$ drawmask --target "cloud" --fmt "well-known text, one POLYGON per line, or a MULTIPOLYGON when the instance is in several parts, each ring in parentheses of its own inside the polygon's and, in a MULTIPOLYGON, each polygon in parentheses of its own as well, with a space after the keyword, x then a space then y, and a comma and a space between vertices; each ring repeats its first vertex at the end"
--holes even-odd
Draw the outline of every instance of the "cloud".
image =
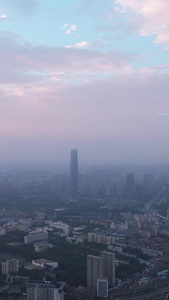
POLYGON ((0 14, 0 18, 3 18, 1 19, 6 18, 7 18, 7 14, 2 14, 1 16, 0 14))
MULTIPOLYGON (((82 51, 78 49, 61 49, 46 47, 40 48, 36 54, 37 49, 25 44, 25 58, 19 44, 19 50, 12 48, 11 52, 15 51, 14 59, 21 55, 23 66, 23 72, 19 72, 24 76, 25 72, 33 65, 37 73, 47 72, 46 78, 38 81, 9 85, 3 85, 0 91, 0 116, 1 122, 0 126, 1 142, 1 162, 4 158, 11 159, 30 159, 30 150, 34 160, 43 159, 56 159, 57 148, 68 149, 75 145, 79 148, 80 153, 87 151, 89 157, 96 156, 98 149, 104 149, 100 156, 102 160, 107 147, 110 151, 106 159, 117 159, 127 160, 130 156, 131 161, 138 160, 143 153, 148 162, 160 156, 167 161, 169 144, 166 138, 168 131, 169 121, 168 117, 156 117, 159 112, 169 112, 168 93, 169 95, 168 75, 153 74, 149 77, 144 74, 129 74, 115 73, 114 77, 103 76, 101 80, 94 76, 91 80, 71 83, 67 81, 63 83, 53 80, 48 80, 51 70, 56 78, 70 76, 75 69, 81 70, 85 65, 84 57, 79 58, 76 54, 82 51), (76 62, 76 66, 66 65, 73 58, 69 56, 64 65, 61 55, 63 51, 65 56, 69 53, 75 55, 72 65, 76 62), (56 58, 62 63, 55 62, 56 58), (6 145, 9 150, 4 151, 6 145), (159 150, 160 144, 163 150, 159 150), (79 65, 81 60, 83 64, 79 65)), ((84 52, 89 61, 89 65, 92 65, 91 53, 86 49, 84 52)), ((120 56, 115 55, 113 60, 120 60, 120 56)), ((99 63, 101 58, 97 56, 99 63)), ((94 56, 99 54, 95 51, 94 56)))
POLYGON ((84 42, 78 43, 77 43, 74 45, 65 46, 65 48, 76 48, 80 49, 85 48, 88 46, 88 42, 82 41, 84 42))
POLYGON ((1 72, 0 74, 1 84, 21 84, 35 82, 39 82, 50 81, 52 77, 56 80, 84 80, 83 75, 87 80, 91 76, 95 76, 95 78, 99 78, 99 76, 108 75, 112 76, 114 74, 133 72, 131 64, 142 59, 143 58, 134 54, 120 51, 110 51, 106 53, 99 51, 92 51, 87 48, 88 43, 84 41, 76 44, 70 48, 60 47, 52 47, 40 44, 35 46, 23 40, 18 36, 9 32, 0 32, 0 40, 1 72))
POLYGON ((168 19, 169 11, 169 2, 165 0, 129 0, 131 1, 125 0, 116 0, 115 5, 116 11, 120 13, 128 13, 134 17, 130 23, 130 28, 135 28, 139 31, 141 36, 154 36, 154 43, 165 45, 169 45, 169 17, 168 19))
POLYGON ((101 39, 97 39, 99 40, 96 40, 92 42, 87 42, 85 41, 76 43, 75 45, 66 45, 65 48, 74 48, 81 49, 88 48, 93 49, 102 48, 108 45, 109 43, 108 41, 101 39))
POLYGON ((63 29, 64 29, 70 25, 68 24, 64 24, 63 29))
POLYGON ((76 31, 77 29, 77 25, 76 24, 72 25, 69 26, 69 24, 65 24, 63 27, 64 31, 65 29, 65 34, 69 34, 73 31, 76 31))
POLYGON ((0 131, 2 137, 8 132, 8 136, 13 136, 43 137, 68 139, 74 136, 79 140, 92 141, 110 141, 131 140, 148 141, 154 138, 162 139, 166 138, 168 125, 162 123, 162 118, 157 119, 156 115, 160 112, 169 111, 168 96, 169 89, 168 84, 169 77, 154 76, 146 81, 134 75, 125 79, 120 76, 113 79, 105 79, 72 86, 68 84, 60 86, 55 83, 52 85, 49 84, 28 86, 27 90, 17 88, 13 94, 1 97, 1 108, 0 112, 1 124, 0 131), (160 96, 163 92, 163 97, 160 96))

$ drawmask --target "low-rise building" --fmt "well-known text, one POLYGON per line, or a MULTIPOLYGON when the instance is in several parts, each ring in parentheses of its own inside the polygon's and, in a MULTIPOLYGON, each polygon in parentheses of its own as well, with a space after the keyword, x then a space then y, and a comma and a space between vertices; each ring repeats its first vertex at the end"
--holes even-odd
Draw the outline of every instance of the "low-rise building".
POLYGON ((35 252, 44 252, 48 250, 48 249, 52 247, 53 246, 49 243, 43 242, 36 242, 38 243, 34 243, 34 245, 33 245, 35 249, 35 252))
POLYGON ((32 260, 32 264, 36 265, 40 267, 44 268, 48 266, 53 268, 54 269, 58 267, 58 262, 54 262, 43 258, 40 259, 32 260))
POLYGON ((83 245, 84 243, 84 239, 83 238, 73 237, 66 237, 66 242, 69 243, 74 244, 72 243, 76 244, 80 244, 83 245))
POLYGON ((67 235, 68 237, 70 229, 68 224, 66 224, 60 221, 57 222, 52 222, 50 223, 50 227, 53 227, 60 230, 66 234, 64 235, 67 235))
POLYGON ((37 230, 30 232, 26 237, 25 235, 24 240, 25 244, 32 243, 38 241, 46 240, 47 242, 48 238, 48 232, 47 232, 43 230, 37 230))

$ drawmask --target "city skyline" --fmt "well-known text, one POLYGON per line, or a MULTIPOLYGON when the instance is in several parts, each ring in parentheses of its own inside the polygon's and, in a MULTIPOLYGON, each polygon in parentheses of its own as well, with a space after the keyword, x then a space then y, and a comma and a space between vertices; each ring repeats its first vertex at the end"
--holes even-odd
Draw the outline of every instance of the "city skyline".
POLYGON ((72 201, 77 201, 78 199, 78 150, 76 149, 71 149, 70 162, 70 197, 72 201))
POLYGON ((169 3, 165 0, 111 0, 101 1, 75 0, 70 2, 62 1, 29 0, 25 1, 0 0, 0 38, 1 50, 0 95, 0 119, 1 153, 0 162, 44 162, 69 163, 69 150, 77 147, 80 154, 80 162, 85 163, 139 163, 143 164, 168 163, 169 142, 167 138, 169 122, 169 104, 168 100, 169 90, 168 82, 169 76, 169 36, 168 31, 169 23, 168 19, 169 3))

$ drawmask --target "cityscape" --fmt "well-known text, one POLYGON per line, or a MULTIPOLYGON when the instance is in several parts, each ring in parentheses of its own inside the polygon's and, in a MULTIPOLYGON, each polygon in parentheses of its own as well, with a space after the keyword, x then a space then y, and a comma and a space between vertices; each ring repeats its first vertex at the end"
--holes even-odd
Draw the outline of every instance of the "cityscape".
POLYGON ((79 150, 75 148, 70 150, 70 162, 66 170, 65 165, 62 171, 42 165, 34 168, 8 165, 0 173, 0 246, 1 272, 0 299, 49 299, 53 300, 80 299, 167 299, 169 292, 168 282, 169 274, 169 166, 151 165, 147 166, 127 165, 102 165, 85 167, 81 167, 79 150))
POLYGON ((169 115, 169 1, 165 0, 33 0, 0 0, 0 209, 0 300, 101 300, 105 299, 120 300, 169 300, 169 141, 168 137, 169 115))

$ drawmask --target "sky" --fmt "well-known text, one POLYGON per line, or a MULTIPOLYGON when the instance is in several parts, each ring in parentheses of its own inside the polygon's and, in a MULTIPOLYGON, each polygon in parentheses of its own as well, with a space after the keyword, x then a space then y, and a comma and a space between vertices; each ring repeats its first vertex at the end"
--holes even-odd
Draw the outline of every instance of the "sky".
POLYGON ((1 148, 0 162, 10 161, 14 162, 31 161, 53 162, 60 163, 69 161, 71 148, 78 148, 79 160, 88 163, 169 163, 169 140, 168 136, 169 118, 169 0, 49 0, 0 0, 0 132, 1 148))

